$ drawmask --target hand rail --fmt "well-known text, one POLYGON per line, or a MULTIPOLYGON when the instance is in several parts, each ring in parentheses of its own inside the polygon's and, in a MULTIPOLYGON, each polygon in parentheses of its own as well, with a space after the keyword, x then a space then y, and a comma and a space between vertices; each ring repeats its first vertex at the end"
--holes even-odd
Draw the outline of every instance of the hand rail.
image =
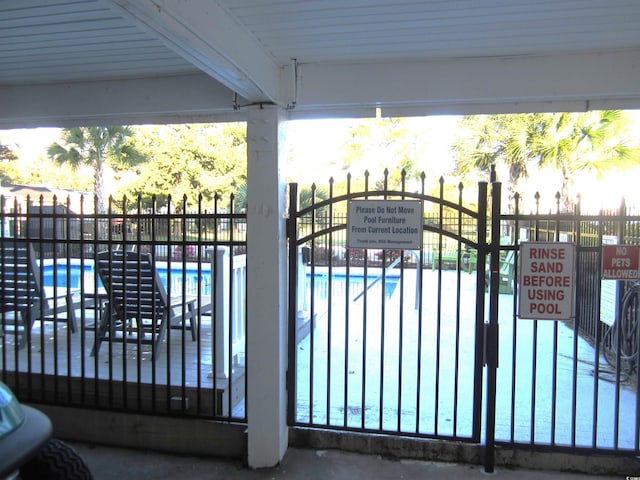
POLYGON ((385 275, 398 264, 402 260, 402 256, 397 257, 391 264, 384 269, 384 271, 369 284, 354 298, 354 302, 364 295, 364 293, 374 286, 377 282, 381 280, 384 275, 385 275))

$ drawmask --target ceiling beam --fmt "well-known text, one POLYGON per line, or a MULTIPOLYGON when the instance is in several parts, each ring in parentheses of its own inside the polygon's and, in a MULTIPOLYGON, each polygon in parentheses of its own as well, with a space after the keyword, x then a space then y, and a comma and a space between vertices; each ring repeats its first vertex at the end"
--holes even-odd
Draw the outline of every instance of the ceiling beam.
POLYGON ((79 126, 110 125, 129 125, 159 123, 190 123, 244 120, 245 112, 234 110, 232 106, 232 92, 215 80, 204 74, 178 76, 53 84, 44 85, 0 86, 0 129, 32 127, 56 127, 65 128, 79 126))
POLYGON ((446 59, 417 62, 389 62, 350 64, 303 64, 298 66, 300 77, 296 109, 290 113, 292 118, 339 116, 374 116, 376 107, 380 107, 384 116, 439 114, 510 113, 540 111, 578 111, 603 109, 640 109, 640 49, 622 50, 559 55, 446 59))
POLYGON ((261 47, 258 42, 239 26, 235 20, 216 2, 211 0, 108 0, 114 9, 145 29, 165 43, 171 49, 208 75, 214 78, 249 102, 272 102, 278 104, 286 103, 280 98, 280 87, 279 82, 281 70, 275 62, 261 47))

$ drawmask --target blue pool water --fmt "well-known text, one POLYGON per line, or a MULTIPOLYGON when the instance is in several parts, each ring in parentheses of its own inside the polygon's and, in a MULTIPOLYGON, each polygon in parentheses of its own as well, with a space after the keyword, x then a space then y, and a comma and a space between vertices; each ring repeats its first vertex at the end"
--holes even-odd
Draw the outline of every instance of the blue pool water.
MULTIPOLYGON (((378 274, 372 275, 367 275, 366 288, 365 286, 364 275, 350 273, 348 287, 350 298, 355 299, 367 288, 367 295, 380 295, 380 289, 383 284, 382 280, 378 274)), ((331 295, 337 297, 345 297, 347 286, 347 278, 345 274, 333 272, 331 278, 331 295)), ((321 300, 328 297, 329 278, 327 274, 316 272, 314 276, 314 291, 321 300)), ((398 283, 399 277, 391 275, 386 275, 384 282, 384 292, 386 298, 390 298, 393 294, 398 283)), ((310 286, 311 278, 310 273, 307 273, 307 285, 310 286)))
MULTIPOLYGON (((196 264, 188 264, 184 270, 181 263, 171 265, 170 273, 171 291, 175 293, 182 291, 183 273, 186 278, 186 290, 188 295, 196 295, 199 285, 202 295, 211 295, 211 267, 209 263, 203 263, 199 272, 196 264), (200 282, 198 282, 198 273, 200 273, 200 282)), ((57 265, 56 271, 57 283, 57 288, 66 288, 79 289, 81 285, 81 266, 79 262, 71 263, 68 276, 66 263, 62 262, 57 265)), ((332 272, 331 291, 333 297, 345 296, 347 286, 345 273, 332 272)), ((315 272, 314 289, 318 298, 327 298, 329 282, 327 274, 322 272, 315 272)), ((355 298, 364 291, 365 286, 363 274, 350 273, 349 278, 349 296, 355 298)), ((367 278, 368 294, 378 294, 383 283, 378 274, 369 274, 367 278)), ((87 260, 84 265, 85 287, 91 290, 94 286, 94 273, 93 262, 87 260)), ((43 267, 44 287, 54 287, 54 268, 52 263, 46 263, 43 267)), ((388 275, 385 279, 384 286, 385 296, 390 299, 398 283, 398 276, 388 275)), ((157 264, 157 270, 164 287, 168 290, 168 274, 166 264, 157 264)), ((310 273, 307 273, 307 287, 311 286, 310 273)), ((98 289, 103 286, 98 278, 98 289)))
MULTIPOLYGON (((211 279, 210 264, 206 263, 201 266, 200 273, 197 266, 187 266, 183 271, 182 264, 171 265, 170 273, 171 289, 174 294, 182 291, 183 273, 186 278, 186 286, 187 294, 193 295, 197 294, 198 285, 200 286, 202 295, 211 295, 211 279), (200 275, 200 282, 198 282, 198 272, 200 275)), ((56 272, 57 287, 77 289, 81 287, 81 265, 78 263, 71 263, 69 273, 67 276, 67 265, 63 263, 57 265, 56 272)), ((43 265, 44 287, 54 287, 54 267, 52 263, 43 265)), ((88 261, 84 263, 85 287, 93 288, 94 284, 94 273, 93 262, 88 261)), ((168 288, 168 271, 166 265, 157 265, 157 272, 166 290, 168 288)), ((98 278, 98 288, 102 288, 102 284, 98 278)))

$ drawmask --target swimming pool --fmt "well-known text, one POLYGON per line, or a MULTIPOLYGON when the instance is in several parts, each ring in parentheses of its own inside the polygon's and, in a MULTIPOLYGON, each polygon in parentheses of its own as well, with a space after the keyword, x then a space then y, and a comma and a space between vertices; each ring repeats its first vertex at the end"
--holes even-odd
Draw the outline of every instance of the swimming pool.
MULTIPOLYGON (((164 286, 168 291, 168 279, 170 278, 172 293, 182 292, 183 277, 185 279, 187 295, 196 295, 199 287, 201 295, 211 295, 211 263, 202 263, 199 271, 197 263, 187 263, 184 269, 182 263, 170 263, 170 275, 166 262, 158 262, 155 267, 164 286)), ((54 287, 54 268, 58 288, 66 288, 79 289, 81 285, 80 277, 84 276, 85 289, 91 290, 95 287, 94 265, 92 260, 86 260, 83 265, 77 260, 70 260, 68 268, 65 260, 59 260, 55 268, 52 261, 46 261, 42 267, 45 287, 54 287), (84 265, 84 272, 82 276, 81 270, 84 265), (69 274, 66 273, 69 267, 69 274)), ((98 278, 98 288, 102 288, 102 284, 98 278)))
MULTIPOLYGON (((210 295, 212 279, 211 272, 211 263, 203 262, 198 271, 198 263, 190 262, 184 265, 179 262, 169 263, 170 271, 166 262, 157 262, 156 266, 158 274, 164 286, 168 291, 168 277, 171 283, 171 292, 177 293, 182 291, 183 277, 186 284, 186 294, 191 295, 197 295, 199 287, 201 295, 210 295)), ((73 259, 67 264, 67 260, 60 260, 56 261, 55 274, 58 288, 66 288, 79 289, 81 285, 81 276, 84 276, 84 282, 85 290, 92 291, 95 286, 94 267, 93 260, 86 260, 82 266, 78 259, 73 259), (67 276, 67 265, 70 271, 67 276), (84 274, 80 273, 84 266, 84 274)), ((347 276, 343 271, 332 272, 330 282, 326 270, 314 271, 314 288, 317 299, 326 299, 329 292, 329 284, 331 284, 331 294, 335 297, 345 297, 347 287, 347 276)), ((365 285, 363 272, 350 272, 348 279, 349 296, 355 300, 364 291, 365 285)), ((42 267, 45 287, 54 287, 54 265, 52 260, 45 261, 42 267)), ((382 284, 379 272, 368 272, 366 285, 368 289, 368 294, 379 291, 382 284)), ((389 298, 393 295, 399 279, 396 273, 386 274, 384 285, 385 296, 389 298)), ((311 272, 306 273, 306 287, 311 288, 311 272)), ((102 288, 102 284, 98 278, 98 288, 102 288)))
MULTIPOLYGON (((327 299, 329 292, 329 285, 331 285, 331 296, 344 298, 347 294, 347 286, 349 297, 355 300, 363 293, 366 287, 368 295, 374 294, 375 291, 379 296, 382 283, 381 274, 376 271, 367 273, 366 284, 363 272, 350 272, 347 285, 347 276, 343 271, 336 272, 332 272, 331 277, 325 271, 316 271, 314 274, 314 289, 317 299, 327 299)), ((396 273, 385 275, 384 286, 384 293, 386 298, 391 298, 399 281, 399 277, 396 273)), ((310 287, 311 277, 311 273, 307 271, 307 286, 310 287)))

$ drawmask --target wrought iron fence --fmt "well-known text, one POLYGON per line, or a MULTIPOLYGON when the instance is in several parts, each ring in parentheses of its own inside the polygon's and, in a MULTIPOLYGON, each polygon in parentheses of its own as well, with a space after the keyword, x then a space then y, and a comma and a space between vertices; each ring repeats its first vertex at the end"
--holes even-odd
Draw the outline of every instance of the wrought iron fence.
POLYGON ((509 393, 497 399, 503 430, 497 438, 498 443, 534 447, 574 450, 588 449, 636 455, 640 452, 638 418, 640 392, 638 370, 623 371, 623 365, 636 365, 639 354, 637 346, 631 354, 635 361, 626 364, 619 351, 611 355, 611 346, 606 344, 606 338, 632 320, 634 337, 639 335, 635 309, 626 320, 621 314, 622 298, 632 282, 602 279, 602 246, 609 243, 638 245, 637 228, 640 217, 624 204, 618 209, 604 210, 596 214, 582 214, 579 202, 572 212, 561 211, 559 202, 555 212, 543 214, 538 211, 520 213, 517 195, 511 213, 501 215, 501 228, 506 240, 500 248, 502 252, 514 251, 513 295, 502 299, 501 308, 508 312, 501 317, 500 368, 498 372, 498 390, 509 393), (559 322, 518 319, 518 292, 519 244, 525 241, 570 242, 576 245, 575 284, 575 316, 572 320, 559 322))
POLYGON ((69 198, 64 205, 46 205, 43 200, 26 199, 26 204, 2 197, 0 201, 0 250, 2 265, 0 276, 1 315, 0 362, 2 380, 10 385, 23 400, 69 406, 222 419, 244 420, 246 299, 246 215, 220 209, 221 200, 216 198, 213 210, 204 209, 202 201, 192 207, 184 201, 143 210, 141 201, 129 203, 126 198, 118 205, 112 199, 106 212, 98 214, 96 206, 80 204, 80 212, 71 211, 69 198))
MULTIPOLYGON (((453 201, 444 198, 442 180, 439 195, 431 196, 424 191, 424 176, 421 192, 388 189, 386 171, 383 188, 352 191, 348 183, 346 192, 336 193, 330 185, 328 198, 297 207, 297 185, 290 185, 290 258, 303 258, 300 264, 290 263, 290 284, 298 289, 291 292, 290 321, 290 370, 295 372, 290 380, 289 420, 292 425, 479 442, 480 430, 482 349, 480 343, 484 308, 478 307, 485 295, 483 269, 477 285, 476 262, 484 264, 483 229, 477 214, 463 205, 461 196, 453 201), (347 242, 347 204, 359 200, 407 200, 421 200, 424 205, 423 248, 419 251, 350 248, 347 242), (307 249, 308 255, 296 254, 297 249, 307 249), (462 302, 463 289, 471 296, 462 302)), ((486 200, 486 185, 476 200, 482 205, 486 200)))
MULTIPOLYGON (((627 207, 593 214, 582 214, 579 203, 573 212, 562 211, 559 202, 555 213, 521 212, 519 201, 496 210, 479 194, 477 204, 470 207, 421 190, 387 189, 386 176, 381 188, 360 190, 335 193, 330 185, 329 197, 296 207, 296 185, 291 185, 290 245, 308 249, 309 255, 289 273, 298 296, 290 308, 290 363, 297 365, 290 383, 290 423, 312 427, 479 442, 481 437, 492 444, 570 451, 595 451, 635 456, 640 452, 640 409, 637 288, 626 302, 626 313, 618 318, 617 310, 630 284, 601 279, 602 245, 610 242, 639 245, 640 216, 627 207), (561 321, 531 320, 518 316, 520 244, 525 241, 570 242, 576 246, 575 283, 575 318, 561 321), (420 199, 424 202, 423 249, 415 252, 366 249, 354 251, 346 246, 345 204, 351 199, 420 199), (476 378, 494 378, 495 392, 487 385, 483 393, 495 416, 482 418, 482 435, 475 435, 479 414, 474 387, 476 378), (483 373, 474 368, 474 352, 480 352, 486 363, 483 373), (308 319, 306 330, 300 327, 301 317, 308 319), (623 330, 616 319, 633 327, 623 330)), ((501 196, 493 183, 491 200, 501 196)))

